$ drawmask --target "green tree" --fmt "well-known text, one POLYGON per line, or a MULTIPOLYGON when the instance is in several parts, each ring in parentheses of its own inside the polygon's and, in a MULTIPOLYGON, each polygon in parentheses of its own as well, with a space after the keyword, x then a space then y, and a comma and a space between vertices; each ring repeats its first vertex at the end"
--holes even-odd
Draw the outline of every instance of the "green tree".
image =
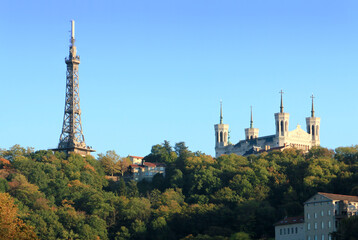
POLYGON ((158 144, 153 146, 149 155, 145 156, 144 160, 148 162, 157 162, 164 163, 168 165, 169 165, 173 164, 176 160, 177 159, 177 155, 172 149, 169 142, 165 140, 163 144, 158 144))
POLYGON ((131 224, 131 228, 134 239, 139 239, 139 240, 147 238, 145 237, 146 231, 146 224, 142 221, 138 219, 137 219, 131 224))
POLYGON ((239 232, 234 234, 230 237, 230 239, 228 240, 251 240, 250 235, 244 232, 239 232))
POLYGON ((129 231, 125 226, 121 226, 120 229, 121 230, 117 232, 115 238, 115 240, 126 240, 130 239, 131 236, 129 231))
POLYGON ((111 175, 112 176, 115 174, 119 173, 123 170, 122 169, 120 161, 121 159, 119 155, 118 156, 114 150, 109 150, 111 151, 107 151, 105 155, 101 154, 98 154, 98 159, 101 164, 105 170, 106 173, 111 175))
POLYGON ((332 234, 332 238, 335 240, 351 240, 358 239, 358 216, 354 216, 349 218, 341 220, 337 231, 332 234))

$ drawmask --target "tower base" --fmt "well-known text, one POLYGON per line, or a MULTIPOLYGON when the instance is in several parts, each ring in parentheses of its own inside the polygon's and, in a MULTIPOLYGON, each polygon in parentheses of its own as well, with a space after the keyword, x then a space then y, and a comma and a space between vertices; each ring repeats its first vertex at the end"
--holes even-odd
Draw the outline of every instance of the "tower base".
POLYGON ((96 151, 89 147, 84 148, 78 147, 71 147, 67 148, 62 148, 50 149, 53 151, 66 152, 64 153, 69 154, 74 153, 79 154, 84 157, 88 155, 91 155, 91 152, 95 152, 96 151))

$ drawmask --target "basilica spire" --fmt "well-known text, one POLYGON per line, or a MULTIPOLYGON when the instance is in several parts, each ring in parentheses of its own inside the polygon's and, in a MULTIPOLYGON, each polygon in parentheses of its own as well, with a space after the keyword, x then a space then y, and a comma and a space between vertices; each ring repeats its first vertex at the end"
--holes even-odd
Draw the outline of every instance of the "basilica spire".
POLYGON ((315 117, 314 104, 314 96, 313 93, 311 97, 312 99, 312 106, 311 113, 311 117, 315 117))
POLYGON ((220 100, 220 124, 223 124, 223 119, 222 106, 222 100, 220 100))
POLYGON ((284 110, 283 103, 283 93, 285 93, 281 90, 279 93, 281 94, 281 102, 280 109, 280 113, 283 113, 283 108, 284 110))
POLYGON ((251 114, 250 125, 251 130, 253 127, 253 117, 252 110, 252 106, 250 106, 251 110, 251 114))

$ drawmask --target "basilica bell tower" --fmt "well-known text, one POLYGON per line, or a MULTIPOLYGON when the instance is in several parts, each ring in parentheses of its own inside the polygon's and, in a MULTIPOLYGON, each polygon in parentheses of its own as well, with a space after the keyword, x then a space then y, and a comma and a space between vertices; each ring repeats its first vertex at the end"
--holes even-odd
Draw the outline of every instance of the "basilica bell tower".
POLYGON ((220 102, 220 123, 214 125, 215 131, 215 136, 216 142, 215 144, 216 156, 219 156, 224 153, 222 152, 224 147, 228 145, 228 139, 229 129, 229 125, 227 124, 223 124, 223 119, 222 102, 220 102))
POLYGON ((308 133, 311 135, 312 139, 312 146, 319 146, 320 144, 320 131, 319 133, 320 127, 320 118, 319 118, 315 116, 314 103, 314 98, 313 93, 311 97, 312 99, 311 116, 306 118, 307 133, 308 133))

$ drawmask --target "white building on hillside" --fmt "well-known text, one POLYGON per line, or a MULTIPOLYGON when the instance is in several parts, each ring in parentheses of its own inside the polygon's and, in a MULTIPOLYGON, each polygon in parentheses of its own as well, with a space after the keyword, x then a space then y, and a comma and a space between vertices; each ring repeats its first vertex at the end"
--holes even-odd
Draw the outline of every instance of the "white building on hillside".
POLYGON ((275 149, 280 149, 288 147, 293 147, 297 149, 302 149, 303 151, 307 151, 313 147, 320 145, 320 118, 315 117, 314 104, 312 95, 312 103, 311 116, 306 118, 307 131, 304 131, 298 124, 296 129, 292 131, 289 131, 289 113, 284 113, 283 101, 282 96, 283 92, 281 90, 281 99, 280 112, 275 114, 276 133, 273 135, 259 137, 259 128, 253 128, 252 110, 251 114, 250 128, 245 129, 245 140, 241 140, 236 144, 231 144, 229 141, 229 124, 223 124, 222 104, 220 110, 220 123, 215 125, 215 134, 216 144, 215 146, 216 158, 223 154, 229 154, 234 153, 240 155, 248 155, 270 150, 275 149))
POLYGON ((305 217, 302 216, 298 217, 287 217, 280 221, 275 224, 275 240, 305 240, 304 225, 304 218, 305 217))
POLYGON ((134 164, 141 165, 143 161, 143 158, 145 157, 132 156, 128 156, 132 164, 134 164))

